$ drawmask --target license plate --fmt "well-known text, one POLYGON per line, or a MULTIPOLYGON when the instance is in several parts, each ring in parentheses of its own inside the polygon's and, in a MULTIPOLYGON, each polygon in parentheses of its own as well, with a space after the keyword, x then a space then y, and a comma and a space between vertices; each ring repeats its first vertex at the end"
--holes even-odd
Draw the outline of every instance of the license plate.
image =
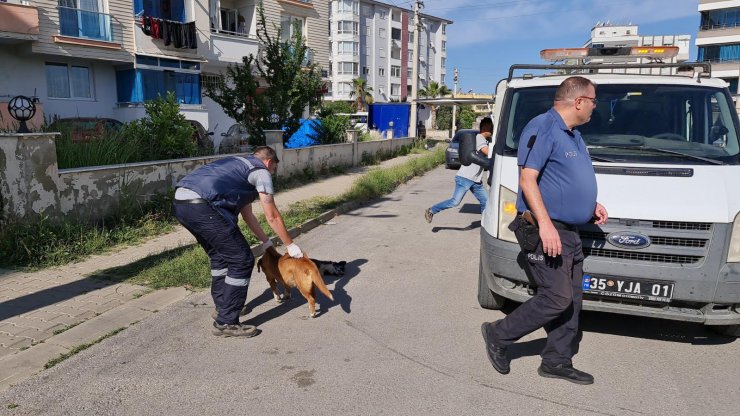
POLYGON ((584 274, 582 285, 584 294, 588 294, 600 296, 667 303, 671 301, 674 284, 673 282, 661 282, 615 277, 596 276, 584 274))

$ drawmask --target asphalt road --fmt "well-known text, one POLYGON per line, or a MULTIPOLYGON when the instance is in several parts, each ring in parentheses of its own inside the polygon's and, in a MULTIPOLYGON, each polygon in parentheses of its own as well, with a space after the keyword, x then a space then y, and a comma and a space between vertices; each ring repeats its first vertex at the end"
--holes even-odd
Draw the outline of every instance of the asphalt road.
POLYGON ((321 315, 309 320, 307 304, 296 292, 291 302, 279 306, 272 299, 263 276, 255 273, 248 298, 255 310, 247 317, 264 332, 252 339, 223 339, 210 336, 210 299, 206 291, 166 309, 21 384, 0 394, 0 414, 115 414, 384 415, 468 415, 491 414, 519 415, 636 415, 737 414, 740 389, 740 341, 718 336, 698 326, 638 318, 583 312, 584 335, 575 365, 595 375, 596 384, 584 386, 538 377, 539 351, 544 344, 544 331, 534 332, 509 350, 514 359, 511 374, 502 377, 487 362, 479 324, 503 317, 503 312, 480 309, 476 297, 480 222, 477 203, 469 194, 461 207, 438 214, 430 226, 423 219, 424 208, 452 194, 454 172, 438 169, 402 187, 384 200, 342 216, 298 238, 299 245, 314 258, 349 261, 346 277, 327 280, 336 302, 320 297, 321 315))

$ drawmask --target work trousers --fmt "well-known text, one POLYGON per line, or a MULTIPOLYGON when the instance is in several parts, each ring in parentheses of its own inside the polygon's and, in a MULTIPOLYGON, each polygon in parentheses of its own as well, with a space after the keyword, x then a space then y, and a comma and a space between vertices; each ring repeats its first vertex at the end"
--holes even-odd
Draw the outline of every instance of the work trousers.
POLYGON ((554 258, 543 255, 541 244, 535 252, 525 254, 525 260, 537 288, 534 296, 516 309, 504 319, 496 323, 491 331, 492 341, 497 345, 505 347, 512 344, 522 337, 544 326, 547 333, 547 343, 541 354, 542 360, 546 365, 555 366, 561 364, 572 365, 572 358, 578 351, 580 338, 579 333, 579 316, 582 305, 583 254, 581 241, 577 230, 558 230, 562 247, 562 254, 554 258))
POLYGON ((210 264, 212 280, 211 289, 212 297, 218 313, 216 322, 220 324, 238 324, 240 312, 246 301, 248 287, 254 265, 254 257, 248 244, 239 228, 228 221, 215 209, 207 203, 191 204, 174 202, 173 207, 175 216, 181 224, 193 234, 210 259, 210 264))

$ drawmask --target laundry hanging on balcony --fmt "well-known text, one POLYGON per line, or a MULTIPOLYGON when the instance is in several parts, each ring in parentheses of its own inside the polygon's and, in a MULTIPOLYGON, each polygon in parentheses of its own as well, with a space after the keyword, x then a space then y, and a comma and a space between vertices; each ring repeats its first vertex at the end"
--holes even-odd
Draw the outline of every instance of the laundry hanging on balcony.
POLYGON ((155 39, 162 39, 166 46, 172 45, 177 48, 197 49, 197 39, 195 22, 186 23, 148 16, 141 16, 141 28, 144 34, 155 39))

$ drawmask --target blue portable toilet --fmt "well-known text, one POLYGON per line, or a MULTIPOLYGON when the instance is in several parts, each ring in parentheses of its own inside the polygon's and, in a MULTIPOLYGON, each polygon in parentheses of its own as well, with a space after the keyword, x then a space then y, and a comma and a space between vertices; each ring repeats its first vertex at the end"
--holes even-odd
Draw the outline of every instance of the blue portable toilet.
POLYGON ((387 131, 391 129, 390 122, 393 122, 392 128, 393 132, 393 138, 399 138, 408 136, 410 114, 411 107, 410 103, 377 103, 369 105, 368 118, 369 128, 379 131, 385 135, 387 131))

